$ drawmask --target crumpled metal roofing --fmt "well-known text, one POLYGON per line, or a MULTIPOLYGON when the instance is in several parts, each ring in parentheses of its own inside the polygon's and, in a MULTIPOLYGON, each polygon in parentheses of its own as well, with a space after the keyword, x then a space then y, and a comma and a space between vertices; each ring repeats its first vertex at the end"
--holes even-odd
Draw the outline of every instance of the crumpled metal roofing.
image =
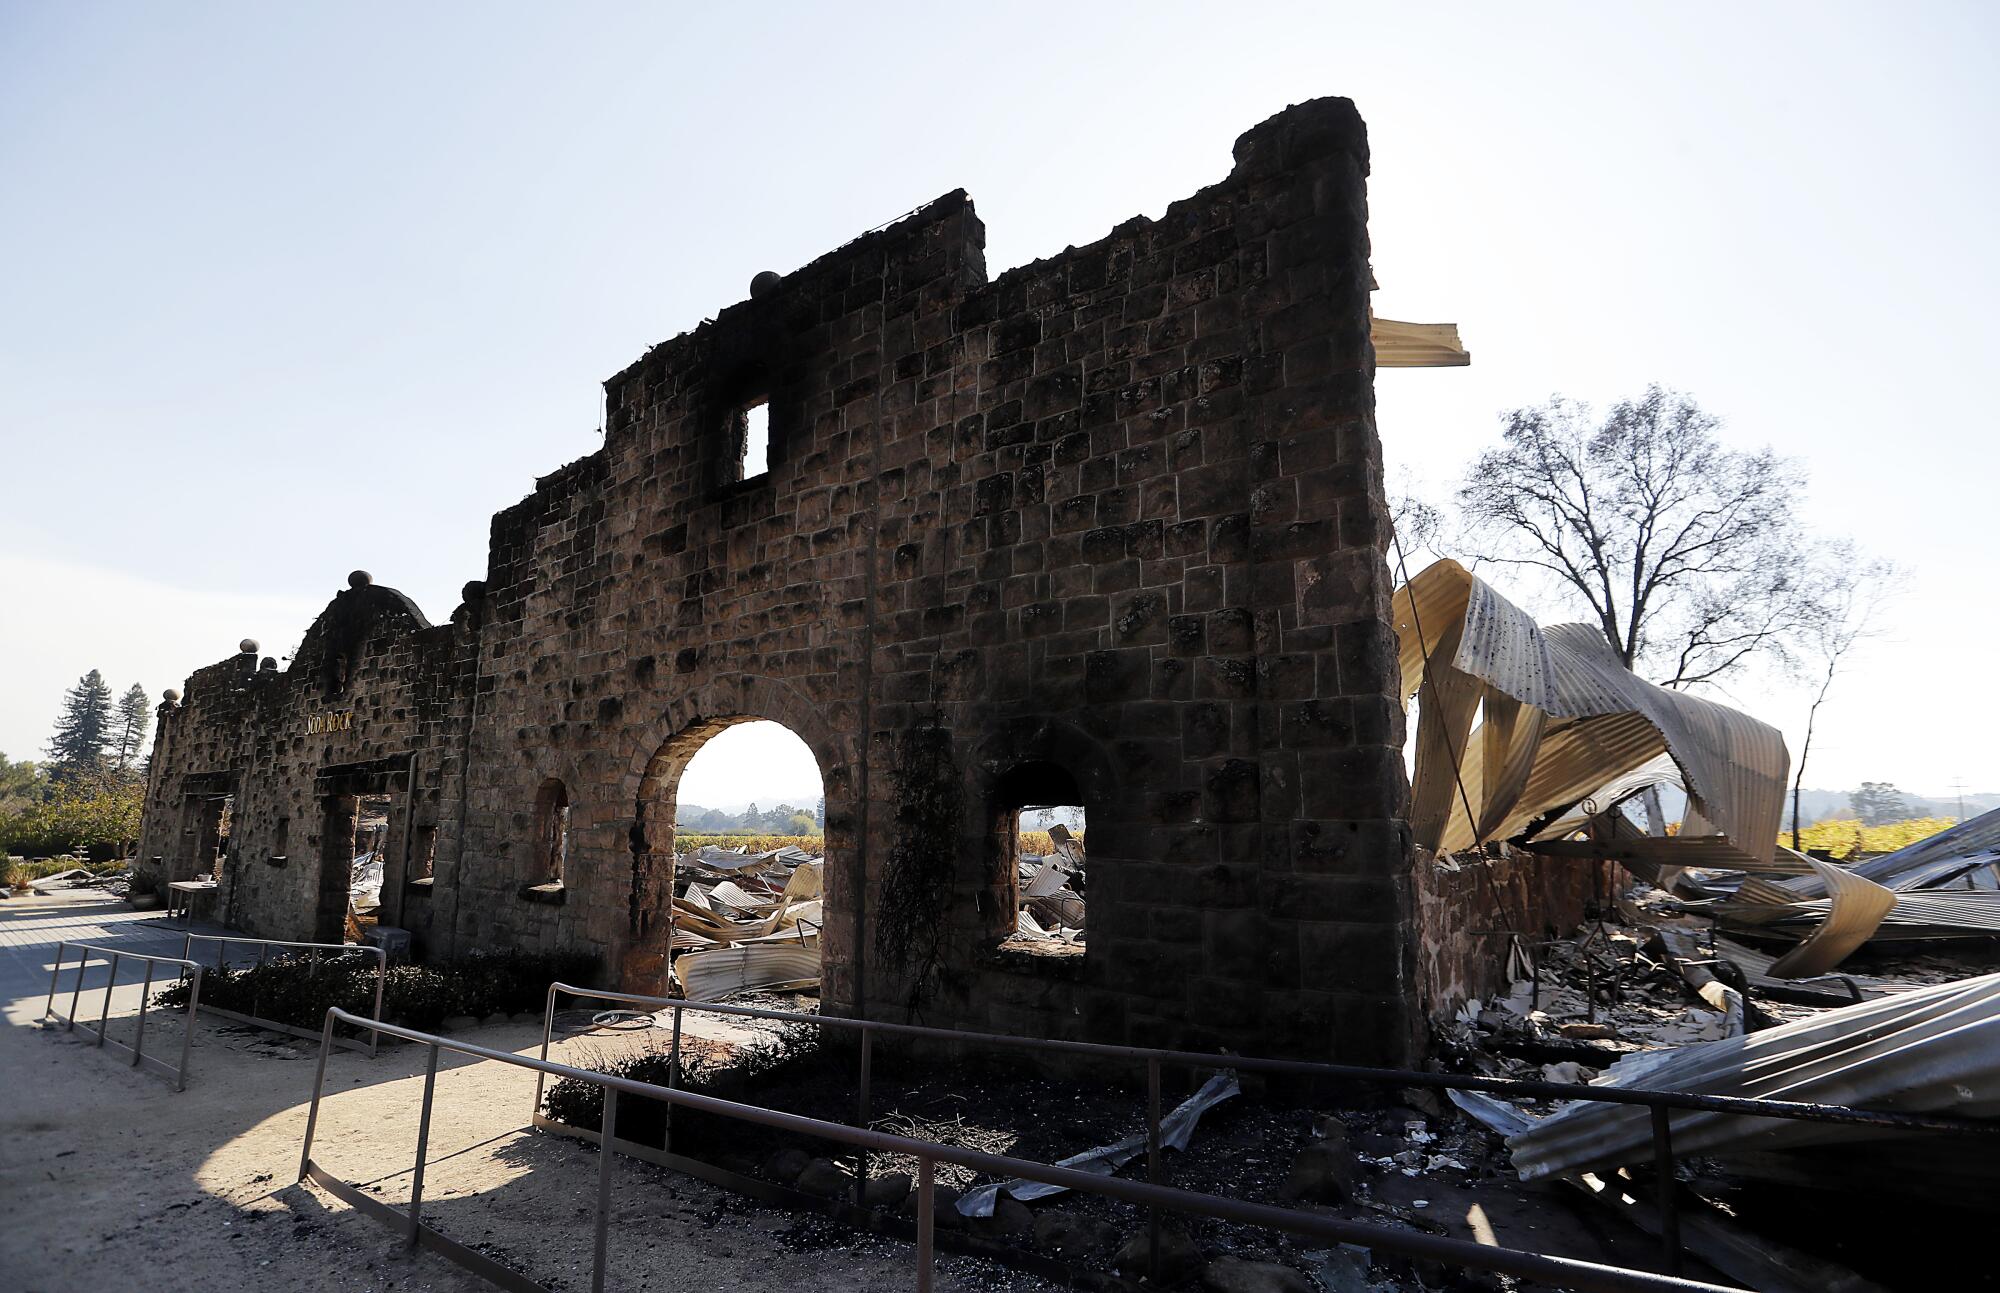
MULTIPOLYGON (((1924 876, 1918 871, 1942 863, 2000 853, 2000 809, 1994 809, 1890 853, 1854 865, 1852 871, 1878 883, 1900 890, 1937 880, 1936 875, 1924 876), (1909 883, 1897 883, 1907 876, 1913 877, 1909 883)), ((1814 874, 1785 882, 1784 887, 1803 897, 1826 896, 1827 890, 1821 878, 1814 874)))
POLYGON ((1665 752, 1672 757, 1695 812, 1752 861, 1770 861, 1781 821, 1790 759, 1779 730, 1734 709, 1646 682, 1623 666, 1597 629, 1579 624, 1542 626, 1456 562, 1443 559, 1416 575, 1393 597, 1404 697, 1422 693, 1410 819, 1418 846, 1446 852, 1519 833, 1543 814, 1560 811, 1665 752))
MULTIPOLYGON (((1625 1057, 1610 1066, 1593 1085, 1828 1103, 1893 1111, 1943 1113, 1990 1118, 2000 1114, 2000 974, 1919 989, 1824 1012, 1768 1031, 1625 1057)), ((1577 1101, 1507 1140, 1523 1180, 1608 1168, 1650 1159, 1652 1143, 1648 1108, 1577 1101)), ((1681 1156, 1722 1156, 1897 1135, 1878 1128, 1679 1110, 1671 1114, 1673 1148, 1681 1156)))
MULTIPOLYGON (((1770 973, 1781 978, 1826 972, 1864 943, 1876 939, 1987 937, 2000 933, 2000 810, 1995 810, 1881 857, 1844 868, 1812 859, 1810 873, 1775 881, 1748 875, 1712 908, 1715 914, 1740 928, 1769 933, 1791 933, 1801 926, 1813 926, 1805 941, 1777 961, 1770 973)), ((1713 877, 1704 883, 1712 893, 1723 894, 1728 877, 1713 877)))

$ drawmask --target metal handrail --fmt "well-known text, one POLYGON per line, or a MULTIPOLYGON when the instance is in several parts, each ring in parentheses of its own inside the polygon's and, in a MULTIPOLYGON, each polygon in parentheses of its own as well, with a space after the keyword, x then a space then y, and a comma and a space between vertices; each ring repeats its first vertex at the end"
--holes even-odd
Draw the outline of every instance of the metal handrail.
MULTIPOLYGON (((257 966, 264 965, 270 948, 312 950, 314 964, 320 963, 320 952, 372 954, 377 962, 373 1017, 375 1024, 381 1020, 386 985, 387 949, 368 944, 332 943, 277 940, 234 935, 209 935, 186 933, 184 937, 184 956, 191 956, 194 941, 217 943, 215 969, 226 972, 228 948, 233 944, 250 944, 259 946, 257 966)), ((311 1039, 320 1035, 316 1032, 259 1016, 253 1003, 253 1008, 247 1016, 212 1006, 208 1009, 264 1027, 311 1039)), ((377 1033, 371 1032, 367 1051, 372 1057, 377 1053, 380 1039, 377 1033)))
MULTIPOLYGON (((1793 1101, 1451 1074, 1258 1057, 1246 1057, 964 1031, 845 1017, 770 1010, 581 987, 554 981, 547 994, 541 1057, 547 1060, 557 995, 673 1009, 671 1082, 677 1078, 684 1010, 858 1031, 861 1035, 857 1124, 869 1123, 872 1038, 876 1033, 969 1045, 1021 1049, 1145 1063, 1147 1075, 1148 1180, 1163 1186, 1159 1142, 1161 1115, 1160 1080, 1162 1064, 1207 1071, 1225 1067, 1239 1071, 1389 1083, 1399 1086, 1480 1091, 1493 1094, 1644 1106, 1650 1110, 1663 1259, 1669 1272, 1679 1273, 1681 1254, 1670 1109, 1925 1131, 2000 1134, 2000 1121, 1793 1101)), ((1159 1225, 1156 1213, 1149 1226, 1150 1259, 1157 1269, 1159 1225)), ((857 1203, 867 1175, 864 1155, 855 1174, 857 1203)), ((537 1078, 534 1111, 540 1111, 544 1080, 537 1078)))
POLYGON ((150 1064, 173 1078, 176 1091, 184 1091, 198 1006, 202 967, 192 960, 131 952, 88 943, 59 941, 42 1019, 54 1014, 67 1022, 65 1031, 74 1031, 77 1026, 77 1008, 91 952, 110 958, 102 1010, 95 1030, 85 1023, 85 1032, 95 1032, 100 1048, 108 1044, 131 1054, 133 1068, 150 1064), (144 1032, 156 964, 178 965, 191 977, 180 1063, 177 1068, 143 1052, 144 1032), (116 985, 119 962, 124 959, 144 961, 147 965, 133 1045, 129 1047, 108 1038, 108 1019, 112 992, 116 985), (70 947, 78 948, 83 954, 77 963, 75 984, 67 1018, 53 1010, 58 980, 70 947))
MULTIPOLYGON (((395 1025, 380 1024, 381 1032, 431 1047, 426 1074, 410 1206, 402 1220, 410 1247, 426 1241, 448 1254, 459 1247, 421 1222, 423 1173, 439 1054, 445 1050, 593 1085, 604 1090, 594 1242, 593 1293, 603 1288, 609 1214, 610 1172, 618 1141, 615 1133, 618 1096, 624 1094, 878 1152, 917 1159, 917 1290, 929 1293, 932 1285, 935 1163, 944 1162, 1000 1177, 1040 1181, 1144 1206, 1270 1228, 1333 1243, 1353 1243, 1426 1260, 1501 1272, 1577 1290, 1677 1290, 1686 1293, 1740 1293, 1720 1286, 1573 1259, 1492 1246, 1172 1188, 820 1120, 524 1056, 395 1025)), ((322 1044, 297 1179, 310 1179, 360 1198, 355 1188, 312 1162, 311 1154, 330 1047, 322 1044)), ((327 1041, 336 1022, 366 1023, 349 1012, 329 1007, 323 1037, 327 1041)), ((1202 1057, 1210 1067, 1229 1057, 1202 1057)), ((521 1280, 513 1287, 537 1287, 521 1280)))

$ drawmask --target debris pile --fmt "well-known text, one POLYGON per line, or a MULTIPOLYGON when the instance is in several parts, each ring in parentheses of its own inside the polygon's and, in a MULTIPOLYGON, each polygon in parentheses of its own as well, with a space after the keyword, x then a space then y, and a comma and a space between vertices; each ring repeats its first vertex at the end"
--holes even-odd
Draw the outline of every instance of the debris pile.
POLYGON ((1085 884, 1085 857, 1083 843, 1059 822, 1048 831, 1056 851, 1049 855, 1022 854, 1016 867, 1020 905, 1017 917, 1017 937, 1037 942, 1057 942, 1074 945, 1084 942, 1086 908, 1083 896, 1085 884))
POLYGON ((757 854, 709 845, 679 859, 671 939, 673 979, 689 1000, 714 1001, 743 990, 817 988, 819 984, 824 860, 792 845, 757 854))

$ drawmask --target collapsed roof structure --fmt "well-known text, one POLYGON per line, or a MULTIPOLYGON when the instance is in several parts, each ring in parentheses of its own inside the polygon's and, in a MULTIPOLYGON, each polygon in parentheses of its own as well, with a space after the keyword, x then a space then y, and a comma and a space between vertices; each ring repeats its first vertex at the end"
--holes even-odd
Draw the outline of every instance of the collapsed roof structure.
POLYGON ((1542 626, 1457 562, 1443 559, 1412 578, 1393 597, 1403 695, 1421 697, 1410 823, 1418 848, 1453 852, 1491 840, 1535 836, 1580 802, 1604 811, 1654 777, 1667 778, 1660 756, 1669 759, 1690 799, 1690 814, 1673 846, 1753 867, 1770 861, 1781 821, 1789 757, 1779 730, 1740 711, 1641 680, 1612 653, 1599 630, 1586 625, 1542 626))

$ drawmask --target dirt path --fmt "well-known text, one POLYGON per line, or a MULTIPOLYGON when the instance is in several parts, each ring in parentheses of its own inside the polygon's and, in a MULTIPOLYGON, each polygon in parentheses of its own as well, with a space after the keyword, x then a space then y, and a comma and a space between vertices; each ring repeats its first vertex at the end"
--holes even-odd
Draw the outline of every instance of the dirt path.
MULTIPOLYGON (((389 1230, 316 1188, 295 1183, 317 1046, 204 1018, 197 1026, 189 1086, 181 1093, 83 1036, 38 1024, 57 933, 38 940, 35 928, 72 927, 89 900, 62 895, 0 904, 0 940, 11 954, 0 981, 5 1006, 0 1035, 0 1266, 7 1289, 36 1293, 76 1290, 388 1289, 481 1290, 488 1286, 432 1254, 407 1255, 389 1230)), ((534 1094, 532 1072, 447 1055, 440 1064, 425 1187, 426 1221, 554 1289, 588 1289, 597 1154, 565 1139, 524 1132, 534 1094)), ((760 1209, 699 1181, 621 1159, 615 1171, 608 1288, 902 1290, 912 1286, 913 1252, 906 1244, 858 1235, 836 1248, 792 1238, 807 1233, 796 1217, 760 1209)), ((407 1203, 426 1055, 413 1047, 386 1047, 378 1058, 337 1050, 330 1060, 314 1158, 330 1170, 395 1204, 407 1203)), ((940 1256, 939 1286, 948 1289, 1032 1288, 1039 1283, 989 1263, 940 1256)), ((483 1045, 530 1055, 539 1046, 539 1024, 519 1020, 462 1034, 483 1045)), ((178 1047, 180 1019, 162 1011, 148 1025, 147 1049, 178 1047)), ((138 1008, 139 990, 129 985, 112 996, 113 1037, 138 1008)), ((161 931, 141 917, 108 937, 158 940, 161 931)), ((85 987, 83 1014, 93 1022, 102 994, 85 987)), ((597 1046, 633 1045, 625 1036, 597 1046)))

